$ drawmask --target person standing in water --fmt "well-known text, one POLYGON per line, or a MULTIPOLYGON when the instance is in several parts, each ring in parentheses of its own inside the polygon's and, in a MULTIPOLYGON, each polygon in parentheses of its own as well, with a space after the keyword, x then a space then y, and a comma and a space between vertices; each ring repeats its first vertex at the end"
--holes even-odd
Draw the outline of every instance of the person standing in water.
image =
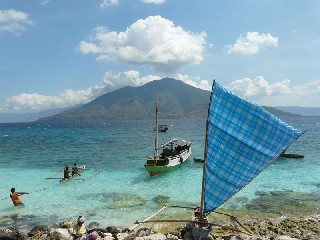
POLYGON ((27 192, 17 192, 16 193, 15 188, 11 188, 11 192, 10 197, 12 201, 15 206, 22 205, 23 205, 23 203, 19 196, 26 194, 30 194, 27 192))

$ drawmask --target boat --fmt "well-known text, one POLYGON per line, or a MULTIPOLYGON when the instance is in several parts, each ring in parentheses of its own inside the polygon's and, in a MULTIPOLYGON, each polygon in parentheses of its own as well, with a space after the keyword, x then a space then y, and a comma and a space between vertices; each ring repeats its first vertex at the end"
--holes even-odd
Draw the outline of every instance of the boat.
POLYGON ((299 154, 287 153, 281 153, 279 157, 288 158, 304 158, 304 155, 299 154))
POLYGON ((74 174, 67 178, 63 178, 58 181, 61 183, 65 183, 69 181, 78 176, 81 176, 81 174, 85 169, 85 165, 84 165, 77 167, 77 171, 76 174, 74 174))
POLYGON ((253 235, 254 233, 233 216, 225 213, 218 212, 217 209, 253 180, 275 160, 286 149, 297 139, 304 133, 287 124, 260 106, 239 96, 224 88, 214 81, 212 87, 206 124, 206 129, 202 180, 200 205, 195 207, 169 206, 189 209, 193 210, 191 219, 181 220, 183 219, 175 220, 169 219, 155 220, 148 218, 148 221, 137 221, 136 224, 141 224, 151 222, 189 222, 191 225, 193 238, 197 240, 206 239, 213 226, 224 227, 216 223, 209 222, 207 217, 211 213, 223 214, 240 225, 246 234, 253 235))
POLYGON ((193 158, 194 161, 197 162, 203 163, 205 161, 203 159, 197 158, 193 158))
POLYGON ((157 98, 156 107, 156 122, 155 127, 156 125, 155 148, 154 155, 148 157, 145 165, 144 165, 150 176, 154 176, 163 173, 174 170, 180 167, 190 156, 192 152, 191 149, 191 145, 188 141, 181 139, 174 139, 164 144, 162 144, 159 148, 158 143, 158 123, 159 101, 157 98))
MULTIPOLYGON (((160 124, 158 126, 158 131, 161 132, 166 132, 168 130, 168 126, 165 124, 166 125, 160 124)), ((156 128, 155 126, 155 130, 156 132, 156 128)))

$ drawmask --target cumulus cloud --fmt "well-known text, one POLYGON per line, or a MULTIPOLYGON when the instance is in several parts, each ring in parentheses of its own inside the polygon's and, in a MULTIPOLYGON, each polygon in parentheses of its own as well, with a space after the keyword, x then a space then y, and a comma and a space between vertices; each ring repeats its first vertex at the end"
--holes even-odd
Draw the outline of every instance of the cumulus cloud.
POLYGON ((203 90, 211 91, 212 85, 212 81, 210 84, 208 80, 203 80, 198 77, 197 77, 193 79, 190 76, 181 74, 177 74, 173 76, 175 79, 180 80, 187 84, 197 88, 199 88, 203 90))
POLYGON ((240 95, 249 99, 258 99, 266 96, 279 95, 283 95, 288 94, 291 92, 290 85, 290 80, 286 80, 278 82, 274 84, 270 84, 261 76, 259 76, 253 79, 247 78, 245 78, 233 81, 229 84, 228 89, 240 95))
POLYGON ((205 41, 206 35, 204 32, 198 33, 194 33, 186 31, 180 26, 175 26, 173 22, 159 16, 151 16, 145 19, 140 19, 127 28, 124 32, 109 31, 106 27, 101 26, 94 29, 93 34, 89 41, 81 41, 79 44, 79 50, 85 54, 93 54, 98 55, 97 60, 102 61, 104 60, 120 62, 127 64, 138 65, 148 65, 160 72, 169 73, 173 73, 187 65, 194 64, 199 64, 203 59, 203 54, 205 46, 205 41))
POLYGON ((317 107, 320 100, 320 80, 315 81, 307 83, 302 85, 292 86, 290 80, 285 80, 270 84, 267 80, 260 76, 253 79, 245 78, 231 82, 231 83, 225 87, 241 96, 265 106, 296 106, 317 107))
POLYGON ((278 43, 278 39, 277 37, 273 37, 270 33, 265 34, 265 33, 260 34, 257 32, 248 32, 245 37, 240 36, 237 40, 235 44, 231 45, 227 45, 225 46, 229 54, 234 54, 232 53, 243 55, 250 55, 259 53, 262 49, 269 47, 277 47, 278 43))
POLYGON ((167 1, 165 0, 142 0, 142 2, 147 3, 161 4, 167 1))
POLYGON ((294 89, 296 93, 303 96, 316 95, 320 95, 320 80, 316 80, 318 81, 311 82, 301 86, 295 86, 294 89))
POLYGON ((78 104, 85 103, 104 93, 104 88, 97 86, 95 87, 91 87, 87 89, 83 90, 66 90, 56 96, 47 96, 35 93, 23 93, 19 95, 13 96, 6 100, 6 102, 4 106, 0 108, 0 112, 35 112, 48 109, 68 107, 78 104))
POLYGON ((117 0, 102 0, 101 4, 100 2, 100 7, 104 9, 105 8, 109 7, 113 5, 116 5, 120 2, 117 0))
MULTIPOLYGON (((126 86, 138 87, 152 81, 161 79, 161 76, 153 75, 140 76, 140 72, 133 70, 129 70, 129 71, 117 73, 113 73, 110 71, 106 72, 100 84, 83 90, 66 90, 55 96, 47 96, 35 93, 24 93, 8 98, 4 106, 0 108, 0 112, 35 112, 48 109, 68 107, 78 104, 84 104, 108 92, 116 90, 126 86)), ((180 80, 192 86, 206 90, 210 90, 212 85, 206 80, 202 80, 196 77, 194 81, 187 75, 178 74, 173 76, 175 79, 180 80)))
POLYGON ((0 33, 3 32, 9 32, 14 34, 18 36, 23 32, 26 31, 26 28, 33 25, 33 23, 29 18, 28 14, 24 12, 13 10, 15 9, 11 9, 9 10, 0 10, 0 33))

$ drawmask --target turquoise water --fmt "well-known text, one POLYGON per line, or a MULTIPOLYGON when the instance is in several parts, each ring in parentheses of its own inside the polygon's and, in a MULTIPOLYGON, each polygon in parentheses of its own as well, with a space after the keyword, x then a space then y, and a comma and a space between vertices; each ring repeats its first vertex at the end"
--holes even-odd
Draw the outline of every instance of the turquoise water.
MULTIPOLYGON (((5 217, 16 213, 23 218, 29 220, 23 223, 32 226, 40 224, 52 225, 59 220, 74 218, 80 215, 84 215, 88 222, 96 222, 105 227, 110 225, 124 227, 130 227, 137 219, 142 220, 163 206, 154 199, 159 195, 168 196, 170 205, 199 205, 201 188, 202 165, 193 161, 192 157, 203 158, 205 131, 205 119, 172 119, 160 120, 161 124, 168 124, 170 130, 165 133, 159 133, 159 142, 165 142, 175 137, 185 139, 191 142, 193 154, 190 159, 178 170, 151 178, 143 167, 147 157, 153 154, 154 140, 153 121, 113 121, 102 123, 55 125, 38 125, 34 123, 14 124, 0 124, 0 161, 1 165, 0 174, 0 217, 5 217), (85 164, 87 169, 82 175, 67 183, 61 185, 57 179, 46 180, 47 176, 62 177, 62 172, 53 176, 67 164, 72 165, 75 161, 79 165, 85 164), (13 206, 9 196, 12 186, 18 191, 26 191, 31 193, 21 197, 25 205, 17 207, 13 206)), ((257 197, 256 192, 285 191, 312 193, 320 193, 320 118, 313 117, 282 119, 307 132, 290 147, 287 152, 303 154, 306 158, 300 159, 278 159, 252 182, 226 203, 225 207, 235 208, 240 207, 244 204, 236 199, 245 198, 247 202, 257 197)), ((171 214, 178 210, 170 210, 167 214, 171 214)))

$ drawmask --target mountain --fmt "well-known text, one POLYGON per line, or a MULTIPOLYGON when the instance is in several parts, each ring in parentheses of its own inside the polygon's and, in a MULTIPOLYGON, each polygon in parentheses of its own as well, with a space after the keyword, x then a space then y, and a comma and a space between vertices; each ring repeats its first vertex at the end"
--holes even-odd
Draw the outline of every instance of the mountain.
MULTIPOLYGON (((88 103, 53 116, 40 119, 37 121, 54 122, 78 122, 95 121, 114 120, 137 119, 154 119, 156 99, 159 98, 160 102, 160 111, 159 118, 176 118, 191 117, 198 118, 207 116, 210 92, 196 88, 177 80, 170 78, 164 78, 162 79, 153 81, 139 87, 125 87, 105 94, 88 103)), ((293 115, 271 107, 264 107, 269 111, 278 116, 285 115, 293 115)))
POLYGON ((276 108, 281 110, 297 114, 304 116, 320 116, 320 108, 318 107, 308 107, 290 106, 278 106, 276 108))
POLYGON ((68 122, 112 120, 121 119, 154 119, 156 99, 159 98, 160 102, 160 111, 159 118, 201 117, 205 117, 207 114, 210 92, 193 87, 178 80, 170 78, 163 78, 163 79, 153 81, 139 87, 125 87, 105 94, 88 103, 81 106, 50 117, 43 118, 38 121, 48 121, 52 122, 59 121, 68 122))

